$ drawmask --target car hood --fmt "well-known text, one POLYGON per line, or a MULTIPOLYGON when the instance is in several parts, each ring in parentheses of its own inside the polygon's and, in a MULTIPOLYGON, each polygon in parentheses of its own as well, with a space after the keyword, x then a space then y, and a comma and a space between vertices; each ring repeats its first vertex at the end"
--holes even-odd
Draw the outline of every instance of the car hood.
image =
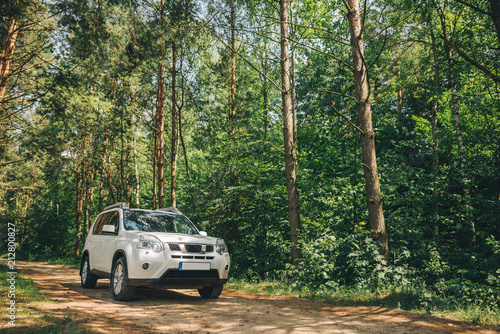
POLYGON ((208 236, 196 235, 192 235, 176 233, 153 232, 149 232, 133 231, 138 235, 142 234, 147 235, 152 235, 158 238, 161 242, 168 243, 192 243, 207 244, 211 244, 215 245, 218 238, 208 236))

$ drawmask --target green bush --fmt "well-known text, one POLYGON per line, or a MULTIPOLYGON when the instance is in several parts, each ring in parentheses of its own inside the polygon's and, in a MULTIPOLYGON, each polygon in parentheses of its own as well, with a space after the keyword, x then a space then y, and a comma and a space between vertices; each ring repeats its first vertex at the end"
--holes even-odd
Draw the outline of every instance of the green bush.
POLYGON ((307 290, 335 289, 341 286, 354 286, 360 288, 369 288, 374 289, 392 284, 403 285, 409 284, 410 280, 408 276, 412 273, 402 264, 405 258, 409 256, 409 252, 403 252, 394 265, 388 265, 379 253, 379 245, 372 237, 371 232, 361 227, 357 229, 356 233, 338 239, 331 231, 325 231, 321 237, 308 242, 302 242, 301 246, 302 256, 297 266, 287 265, 287 275, 290 279, 293 287, 302 291, 307 290))

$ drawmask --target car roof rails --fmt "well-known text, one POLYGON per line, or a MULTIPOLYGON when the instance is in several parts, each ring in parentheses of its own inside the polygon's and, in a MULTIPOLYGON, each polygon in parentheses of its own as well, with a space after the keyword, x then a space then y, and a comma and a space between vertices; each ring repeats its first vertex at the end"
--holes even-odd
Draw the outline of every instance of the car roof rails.
POLYGON ((125 209, 129 209, 129 207, 127 203, 123 202, 121 203, 117 203, 106 207, 102 210, 104 211, 117 208, 125 209))
POLYGON ((166 207, 168 208, 162 208, 155 210, 158 211, 170 212, 178 214, 182 214, 182 213, 179 209, 171 207, 166 207))

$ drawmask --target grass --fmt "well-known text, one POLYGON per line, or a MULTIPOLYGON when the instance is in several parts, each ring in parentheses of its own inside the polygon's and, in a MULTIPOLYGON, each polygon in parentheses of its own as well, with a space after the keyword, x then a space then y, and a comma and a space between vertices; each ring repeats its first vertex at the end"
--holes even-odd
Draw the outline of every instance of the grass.
MULTIPOLYGON (((72 311, 68 310, 66 314, 62 317, 44 311, 44 305, 49 304, 54 302, 49 299, 36 288, 32 279, 26 277, 21 273, 17 272, 15 276, 15 297, 11 299, 8 295, 10 283, 6 280, 10 277, 8 265, 0 264, 0 284, 2 292, 2 305, 9 305, 11 300, 15 300, 16 310, 16 326, 4 328, 0 329, 0 333, 36 333, 47 334, 51 333, 82 334, 89 334, 94 332, 82 328, 73 319, 72 311)), ((9 320, 9 310, 5 307, 0 308, 0 317, 6 324, 9 320)))
POLYGON ((232 279, 225 287, 255 293, 261 293, 273 295, 296 297, 335 305, 354 306, 376 306, 399 309, 434 315, 436 317, 467 322, 484 326, 500 326, 500 312, 499 308, 479 307, 473 304, 459 303, 452 299, 443 299, 417 287, 400 287, 386 288, 374 290, 349 287, 343 287, 333 290, 323 289, 319 291, 313 291, 305 289, 299 292, 294 290, 285 283, 277 281, 267 281, 253 282, 245 280, 232 279))

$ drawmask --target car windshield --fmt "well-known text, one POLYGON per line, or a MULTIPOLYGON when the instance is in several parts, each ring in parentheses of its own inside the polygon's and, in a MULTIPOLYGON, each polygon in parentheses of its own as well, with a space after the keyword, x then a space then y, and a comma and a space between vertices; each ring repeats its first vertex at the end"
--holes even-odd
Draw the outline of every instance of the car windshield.
POLYGON ((191 222, 184 216, 171 213, 165 213, 150 211, 131 210, 129 211, 124 211, 124 226, 126 230, 132 230, 150 232, 166 232, 170 233, 195 234, 199 234, 199 232, 191 222))

